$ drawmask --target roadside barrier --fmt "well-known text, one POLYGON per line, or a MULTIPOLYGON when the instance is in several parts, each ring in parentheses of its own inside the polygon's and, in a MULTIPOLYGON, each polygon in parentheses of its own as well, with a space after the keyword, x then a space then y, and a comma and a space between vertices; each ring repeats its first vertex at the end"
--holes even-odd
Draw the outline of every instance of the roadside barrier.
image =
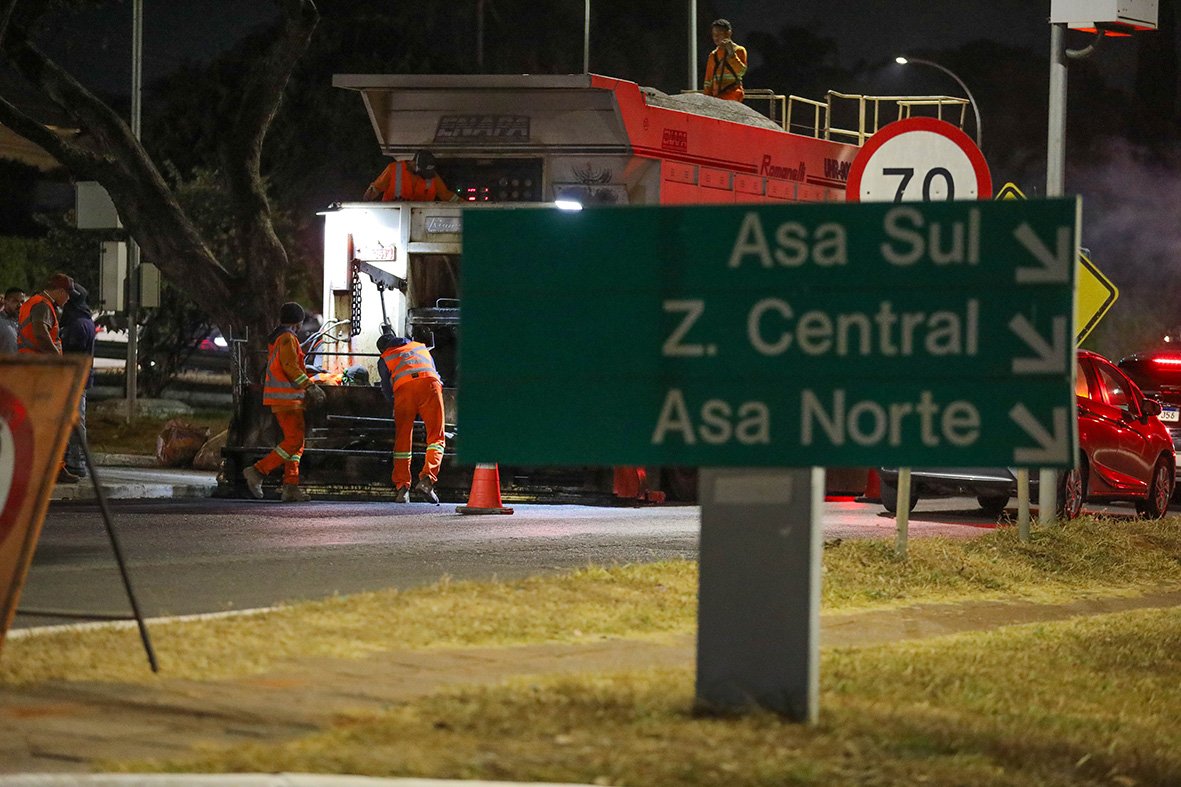
POLYGON ((513 508, 503 507, 501 498, 498 465, 494 464, 478 464, 475 469, 467 505, 457 507, 456 512, 463 514, 513 514, 513 508))

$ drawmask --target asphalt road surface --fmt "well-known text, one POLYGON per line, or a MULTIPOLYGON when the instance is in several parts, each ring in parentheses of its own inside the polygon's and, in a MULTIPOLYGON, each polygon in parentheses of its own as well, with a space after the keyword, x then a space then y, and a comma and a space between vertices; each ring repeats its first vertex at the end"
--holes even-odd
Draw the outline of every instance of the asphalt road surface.
MULTIPOLYGON (((229 611, 392 587, 406 588, 428 584, 447 576, 456 579, 514 578, 596 564, 636 563, 698 556, 699 509, 695 506, 609 507, 518 505, 514 515, 462 516, 449 505, 323 502, 293 506, 267 502, 218 500, 164 501, 119 501, 114 504, 115 526, 142 611, 148 617, 229 611)), ((72 621, 24 613, 48 610, 127 615, 130 609, 97 505, 57 503, 49 511, 21 599, 15 627, 54 625, 72 621)), ((911 516, 910 539, 938 534, 972 538, 996 526, 970 499, 924 500, 911 516)), ((824 538, 876 538, 894 541, 896 521, 878 505, 852 502, 825 502, 824 538)), ((1129 507, 1110 512, 1118 516, 1131 516, 1129 507)))

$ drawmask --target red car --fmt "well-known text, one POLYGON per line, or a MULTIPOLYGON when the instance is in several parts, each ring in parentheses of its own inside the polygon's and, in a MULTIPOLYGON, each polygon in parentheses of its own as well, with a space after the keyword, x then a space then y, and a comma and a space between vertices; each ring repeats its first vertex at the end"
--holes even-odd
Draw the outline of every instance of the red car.
MULTIPOLYGON (((1177 466, 1173 438, 1161 421, 1162 403, 1146 397, 1128 375, 1098 353, 1082 350, 1077 352, 1076 391, 1080 455, 1077 467, 1059 473, 1058 515, 1068 520, 1079 516, 1084 502, 1133 502, 1141 516, 1158 519, 1165 514, 1173 492, 1177 466)), ((912 468, 910 509, 923 497, 973 495, 989 515, 999 515, 1017 491, 1013 468, 912 468)), ((892 513, 898 509, 897 468, 880 469, 882 505, 892 513)), ((1037 472, 1031 472, 1031 500, 1037 500, 1037 472)))
MULTIPOLYGON (((1175 450, 1181 451, 1181 349, 1163 349, 1130 355, 1120 360, 1118 365, 1141 389, 1147 395, 1162 403, 1162 412, 1159 418, 1171 436, 1175 450)), ((1176 346, 1179 335, 1167 337, 1171 345, 1176 346)), ((1181 497, 1175 485, 1174 498, 1181 497)), ((1181 453, 1177 459, 1181 463, 1181 453)))

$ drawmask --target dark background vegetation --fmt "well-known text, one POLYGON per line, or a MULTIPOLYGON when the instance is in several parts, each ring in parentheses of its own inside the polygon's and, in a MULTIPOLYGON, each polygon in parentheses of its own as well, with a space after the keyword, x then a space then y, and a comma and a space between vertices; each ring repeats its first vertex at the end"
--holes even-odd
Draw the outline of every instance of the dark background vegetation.
MULTIPOLYGON (((358 96, 330 87, 335 73, 570 73, 582 70, 582 2, 528 3, 518 0, 399 3, 386 0, 320 0, 320 23, 289 84, 264 149, 263 169, 293 269, 285 284, 290 297, 315 304, 319 301, 320 224, 315 212, 334 201, 356 198, 384 163, 358 96), (484 9, 483 60, 476 39, 476 7, 484 9)), ((1116 358, 1156 342, 1164 331, 1181 323, 1178 211, 1181 195, 1181 151, 1178 141, 1176 0, 1161 0, 1161 31, 1103 43, 1092 58, 1070 61, 1066 191, 1084 195, 1084 241, 1097 265, 1120 289, 1122 297, 1086 345, 1116 358), (1113 75, 1112 59, 1130 65, 1113 75)), ((190 29, 167 31, 172 36, 209 37, 206 57, 149 62, 144 98, 144 143, 156 161, 161 162, 208 236, 217 238, 218 204, 215 107, 236 89, 241 72, 250 67, 274 8, 264 0, 192 4, 222 9, 222 18, 192 21, 190 29)), ((944 64, 971 86, 983 118, 985 152, 996 184, 1014 180, 1030 197, 1043 193, 1045 178, 1049 26, 1043 23, 1043 49, 960 34, 954 44, 912 47, 907 53, 944 64)), ((905 72, 876 54, 847 51, 841 39, 800 21, 736 34, 752 55, 748 85, 820 99, 828 89, 877 94, 960 93, 936 70, 911 67, 905 72)), ((36 285, 52 268, 72 271, 90 290, 97 290, 98 240, 112 234, 70 231, 61 189, 46 188, 45 180, 69 183, 66 173, 41 174, 21 165, 0 161, 0 284, 36 285)), ((590 70, 675 92, 685 86, 687 26, 684 3, 594 0, 590 70)), ((43 42, 67 67, 104 58, 129 72, 130 0, 63 2, 39 27, 43 42), (84 35, 61 33, 82 19, 84 35)), ((75 72, 118 111, 127 114, 129 101, 118 68, 83 70, 75 72)), ((202 320, 178 288, 169 294, 165 318, 187 324, 160 328, 154 333, 169 342, 202 320)), ((710 19, 728 13, 724 3, 698 2, 700 51, 706 52, 710 19)), ((1071 32, 1068 45, 1085 47, 1090 37, 1071 32)), ((147 38, 152 39, 152 0, 148 0, 147 38)), ((848 10, 846 25, 856 26, 856 14, 848 10)))

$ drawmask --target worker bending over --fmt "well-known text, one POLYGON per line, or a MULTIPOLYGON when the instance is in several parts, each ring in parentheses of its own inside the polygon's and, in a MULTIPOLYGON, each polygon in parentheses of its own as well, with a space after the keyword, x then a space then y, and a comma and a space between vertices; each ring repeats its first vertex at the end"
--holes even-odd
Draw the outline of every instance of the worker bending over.
POLYGON ((268 360, 263 392, 263 404, 271 409, 282 431, 282 441, 263 459, 242 471, 248 488, 254 498, 263 499, 262 484, 264 477, 282 465, 284 469, 281 501, 286 502, 305 502, 311 499, 299 486, 300 462, 305 443, 305 420, 304 416, 305 396, 317 405, 327 398, 323 391, 310 381, 306 373, 304 354, 295 332, 304 320, 304 309, 297 303, 289 302, 280 307, 279 324, 268 338, 268 360))
POLYGON ((732 25, 727 19, 716 19, 711 26, 711 33, 715 48, 709 56, 706 66, 703 92, 708 95, 727 100, 742 101, 744 97, 743 79, 747 69, 748 56, 746 48, 736 44, 732 39, 732 25))
POLYGON ((429 350, 424 344, 384 333, 376 342, 383 361, 379 367, 383 392, 392 399, 395 433, 392 481, 395 488, 395 502, 408 503, 411 480, 412 434, 416 417, 421 417, 426 431, 426 457, 415 489, 435 504, 439 503, 435 488, 445 448, 444 411, 441 379, 429 350))
POLYGON ((388 164, 375 181, 370 184, 363 196, 363 200, 370 201, 379 199, 383 201, 459 201, 459 197, 447 188, 437 171, 437 164, 434 156, 427 151, 418 151, 411 161, 398 160, 388 164))

